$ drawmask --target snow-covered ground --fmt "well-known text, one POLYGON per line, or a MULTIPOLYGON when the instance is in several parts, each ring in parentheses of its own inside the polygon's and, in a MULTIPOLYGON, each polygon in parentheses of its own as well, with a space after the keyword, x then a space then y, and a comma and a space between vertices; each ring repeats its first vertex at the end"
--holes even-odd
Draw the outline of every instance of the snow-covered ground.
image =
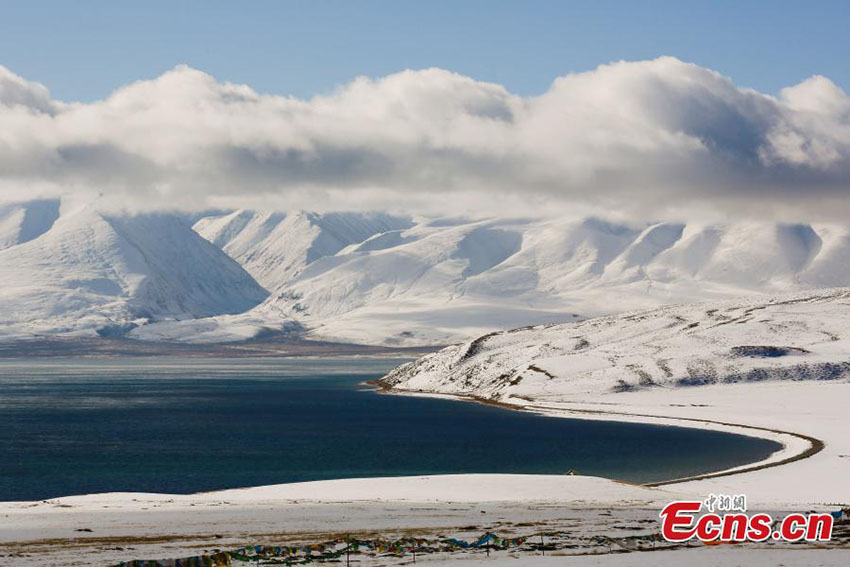
MULTIPOLYGON (((847 557, 850 552, 835 541, 830 550, 803 555, 798 546, 768 544, 750 550, 737 546, 717 552, 697 545, 688 549, 684 558, 667 544, 635 539, 658 533, 658 508, 673 499, 702 496, 668 488, 646 488, 593 477, 530 475, 450 475, 442 476, 324 481, 197 494, 185 496, 123 493, 59 498, 41 502, 0 503, 0 564, 26 566, 104 565, 134 558, 173 558, 260 543, 270 545, 315 543, 347 533, 360 538, 396 538, 412 534, 424 538, 449 537, 473 539, 490 530, 504 537, 541 536, 555 548, 547 552, 564 562, 568 556, 634 551, 632 559, 593 559, 600 565, 640 565, 649 560, 645 550, 658 549, 650 561, 673 566, 682 561, 733 561, 767 565, 775 559, 805 558, 805 565, 815 565, 823 558, 847 557)), ((534 549, 494 553, 490 561, 510 560, 515 565, 549 565, 534 549)), ((419 556, 418 560, 437 565, 449 561, 474 562, 485 558, 482 551, 450 555, 419 556)), ((354 559, 361 565, 408 564, 411 557, 375 559, 361 556, 354 559)))
MULTIPOLYGON (((0 515, 6 520, 0 528, 0 542, 8 542, 69 537, 77 527, 89 528, 102 537, 198 534, 214 528, 228 532, 255 529, 248 524, 270 521, 277 514, 291 516, 297 507, 345 505, 351 509, 340 517, 340 522, 347 516, 363 518, 357 510, 383 502, 427 508, 426 504, 441 505, 459 504, 477 506, 492 504, 510 504, 520 507, 544 503, 591 509, 618 504, 625 507, 646 508, 665 503, 680 493, 666 489, 631 485, 594 477, 541 475, 467 474, 463 475, 350 479, 296 483, 186 495, 131 493, 113 493, 57 498, 39 502, 0 502, 0 515)), ((322 525, 323 520, 312 523, 305 514, 306 529, 328 532, 340 529, 335 521, 322 525)), ((382 525, 382 518, 368 520, 382 525)), ((413 526, 395 525, 399 529, 413 526)))
MULTIPOLYGON (((668 490, 643 488, 590 477, 527 475, 450 475, 446 476, 336 480, 223 491, 185 496, 144 494, 107 494, 54 499, 42 502, 0 504, 0 565, 96 565, 134 558, 180 557, 194 555, 205 549, 238 547, 250 543, 316 542, 338 533, 368 537, 415 533, 428 538, 444 532, 456 537, 476 537, 488 529, 524 535, 548 530, 575 530, 578 524, 584 537, 609 531, 619 524, 654 528, 656 511, 650 508, 675 494, 668 490), (612 501, 621 510, 614 515, 610 511, 612 501)), ((628 528, 621 533, 632 535, 628 528)))

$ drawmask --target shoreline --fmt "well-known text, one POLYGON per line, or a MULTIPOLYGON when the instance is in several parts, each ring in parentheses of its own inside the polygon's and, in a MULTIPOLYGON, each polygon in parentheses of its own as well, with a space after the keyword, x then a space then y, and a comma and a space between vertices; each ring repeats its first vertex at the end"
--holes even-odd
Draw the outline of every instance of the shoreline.
MULTIPOLYGON (((523 405, 496 401, 470 395, 450 394, 396 390, 385 386, 378 380, 363 382, 375 388, 380 394, 450 399, 462 402, 483 404, 516 411, 523 411, 553 417, 634 423, 653 423, 658 425, 726 432, 777 442, 781 444, 783 448, 771 454, 765 459, 731 468, 688 476, 640 484, 647 487, 657 487, 722 477, 757 471, 788 464, 811 457, 823 450, 826 445, 822 440, 804 434, 763 427, 705 419, 631 413, 536 405, 531 404, 523 405), (788 441, 787 436, 802 441, 808 445, 794 449, 788 441), (695 423, 703 427, 694 427, 695 423)), ((616 479, 610 479, 619 482, 624 482, 616 479)))
MULTIPOLYGON (((542 400, 532 403, 523 398, 513 398, 510 403, 498 402, 494 405, 520 411, 530 411, 554 417, 657 424, 716 430, 777 441, 784 447, 765 459, 739 466, 681 478, 649 483, 654 486, 702 493, 748 494, 751 501, 762 505, 786 508, 827 505, 847 507, 850 502, 850 485, 845 480, 850 472, 850 440, 846 435, 846 402, 850 393, 850 382, 776 381, 769 384, 759 383, 727 384, 682 388, 661 388, 630 392, 609 392, 578 395, 569 400, 542 400)), ((473 396, 403 390, 389 390, 392 395, 432 396, 466 402, 493 403, 473 396)))
POLYGON ((241 359, 250 358, 343 357, 348 356, 398 358, 414 358, 439 350, 443 346, 381 346, 307 339, 282 336, 278 338, 260 338, 224 343, 197 343, 173 341, 158 341, 121 338, 86 337, 66 338, 52 338, 0 341, 0 362, 31 359, 37 357, 46 360, 68 359, 83 360, 129 360, 147 358, 241 359))

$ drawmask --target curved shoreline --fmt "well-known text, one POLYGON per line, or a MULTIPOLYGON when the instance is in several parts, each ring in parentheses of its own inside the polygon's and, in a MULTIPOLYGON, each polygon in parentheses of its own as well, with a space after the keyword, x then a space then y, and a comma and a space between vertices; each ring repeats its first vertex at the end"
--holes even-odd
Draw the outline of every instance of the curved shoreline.
MULTIPOLYGON (((678 421, 703 424, 719 425, 735 429, 743 429, 749 431, 762 431, 784 436, 790 436, 805 441, 810 445, 807 449, 777 461, 769 461, 774 454, 765 459, 730 469, 655 482, 643 483, 643 486, 652 487, 664 486, 699 480, 723 477, 772 468, 808 458, 822 451, 825 447, 825 443, 821 440, 814 437, 798 433, 763 427, 747 425, 708 419, 676 417, 646 414, 636 414, 625 412, 606 412, 599 410, 582 410, 575 409, 567 411, 575 413, 595 413, 601 415, 616 415, 622 417, 636 417, 655 420, 678 421)), ((774 438, 757 435, 752 436, 776 442, 774 438)), ((782 444, 787 450, 787 444, 782 444)))
POLYGON ((725 477, 772 468, 809 458, 823 450, 826 446, 825 442, 812 436, 794 432, 764 427, 707 419, 659 415, 534 405, 521 405, 495 401, 472 395, 448 394, 433 392, 421 392, 389 388, 377 381, 370 381, 365 383, 381 393, 393 395, 406 395, 422 397, 438 397, 495 406, 505 409, 531 412, 554 417, 571 417, 577 419, 595 419, 582 416, 613 417, 607 421, 638 423, 648 420, 674 426, 671 422, 686 422, 685 428, 697 424, 722 427, 694 427, 698 429, 731 432, 781 443, 783 449, 773 453, 766 458, 752 463, 712 472, 641 484, 651 488, 672 485, 694 481, 725 477), (777 460, 773 460, 777 453, 791 450, 788 443, 781 441, 782 435, 806 442, 807 448, 777 460), (771 433, 773 436, 758 435, 751 432, 771 433))

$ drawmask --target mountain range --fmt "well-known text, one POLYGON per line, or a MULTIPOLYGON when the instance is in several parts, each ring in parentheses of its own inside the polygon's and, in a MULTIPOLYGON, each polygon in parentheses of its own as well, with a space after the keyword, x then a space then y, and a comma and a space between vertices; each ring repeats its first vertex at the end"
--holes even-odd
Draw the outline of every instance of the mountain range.
POLYGON ((0 205, 0 339, 9 341, 39 337, 118 336, 147 340, 222 342, 279 334, 356 343, 408 346, 446 344, 496 330, 529 325, 570 322, 590 317, 674 303, 764 295, 850 285, 850 229, 837 224, 788 224, 772 222, 616 222, 595 218, 460 218, 400 215, 380 212, 228 211, 205 215, 174 213, 118 213, 99 210, 96 204, 78 204, 46 199, 0 205))

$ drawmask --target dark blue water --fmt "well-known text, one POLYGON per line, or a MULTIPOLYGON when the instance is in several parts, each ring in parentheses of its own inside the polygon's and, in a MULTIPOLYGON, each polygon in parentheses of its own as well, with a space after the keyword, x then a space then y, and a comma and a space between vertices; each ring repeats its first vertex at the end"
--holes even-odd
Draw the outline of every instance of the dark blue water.
POLYGON ((383 395, 357 386, 364 380, 380 376, 399 361, 377 360, 185 360, 159 362, 132 360, 92 362, 0 362, 0 500, 35 500, 64 495, 111 491, 182 493, 237 487, 332 478, 473 472, 562 473, 569 470, 638 482, 653 481, 721 469, 761 459, 780 447, 775 443, 730 434, 661 426, 552 418, 471 403, 435 399, 383 395))

